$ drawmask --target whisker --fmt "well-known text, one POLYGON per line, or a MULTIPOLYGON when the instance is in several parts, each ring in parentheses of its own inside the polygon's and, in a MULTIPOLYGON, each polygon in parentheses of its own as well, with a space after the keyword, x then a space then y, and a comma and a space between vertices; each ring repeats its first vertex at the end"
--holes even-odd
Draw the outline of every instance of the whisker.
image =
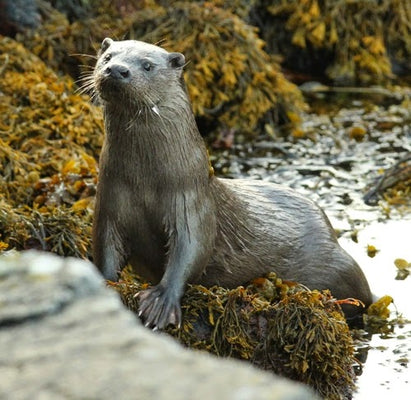
POLYGON ((81 82, 77 82, 79 87, 75 90, 76 93, 85 94, 89 94, 87 93, 96 91, 94 81, 92 80, 86 80, 88 81, 81 82))
POLYGON ((94 79, 93 79, 89 77, 78 77, 80 78, 76 79, 76 83, 82 86, 94 83, 94 79))
POLYGON ((93 79, 93 74, 89 74, 89 73, 87 74, 80 74, 79 78, 76 79, 79 81, 85 82, 88 81, 92 81, 93 79))
POLYGON ((95 68, 95 66, 87 65, 81 65, 81 69, 84 70, 94 70, 95 68))
POLYGON ((94 67, 93 69, 87 70, 83 70, 79 73, 79 77, 81 78, 88 77, 93 77, 94 73, 94 67))
POLYGON ((160 111, 158 107, 156 102, 150 97, 150 93, 144 93, 144 98, 148 99, 147 100, 148 105, 147 110, 147 115, 154 113, 156 114, 160 121, 163 125, 165 128, 166 123, 166 119, 165 119, 163 114, 160 111))
POLYGON ((94 78, 93 75, 85 75, 78 77, 76 80, 76 82, 81 82, 79 83, 85 84, 94 82, 94 78))
POLYGON ((127 124, 125 129, 128 131, 132 128, 135 122, 141 114, 142 110, 143 109, 139 108, 134 115, 127 124))
POLYGON ((98 106, 99 102, 99 97, 97 92, 95 92, 90 96, 90 100, 92 104, 97 104, 98 106))
POLYGON ((97 60, 98 57, 95 55, 80 53, 72 53, 68 55, 71 56, 78 56, 87 57, 97 60))
POLYGON ((134 124, 140 116, 143 111, 146 107, 142 104, 139 103, 141 102, 137 102, 133 104, 133 108, 134 107, 137 109, 135 113, 131 118, 129 122, 126 127, 126 130, 130 130, 133 126, 134 124))
POLYGON ((163 45, 167 43, 167 38, 163 38, 158 41, 153 44, 160 47, 163 45))

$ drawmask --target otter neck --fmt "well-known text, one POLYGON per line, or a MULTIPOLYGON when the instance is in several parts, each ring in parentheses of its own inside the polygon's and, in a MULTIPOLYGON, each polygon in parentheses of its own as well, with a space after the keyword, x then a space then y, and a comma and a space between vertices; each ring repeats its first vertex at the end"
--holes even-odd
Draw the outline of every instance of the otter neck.
POLYGON ((184 180, 191 176, 191 180, 208 177, 209 171, 208 157, 203 139, 199 133, 188 99, 184 96, 171 98, 165 103, 161 103, 152 108, 147 107, 141 108, 119 104, 106 103, 105 108, 106 141, 107 153, 117 162, 124 162, 129 168, 121 169, 127 171, 135 176, 142 175, 151 176, 155 179, 168 180, 175 183, 175 180, 184 180))

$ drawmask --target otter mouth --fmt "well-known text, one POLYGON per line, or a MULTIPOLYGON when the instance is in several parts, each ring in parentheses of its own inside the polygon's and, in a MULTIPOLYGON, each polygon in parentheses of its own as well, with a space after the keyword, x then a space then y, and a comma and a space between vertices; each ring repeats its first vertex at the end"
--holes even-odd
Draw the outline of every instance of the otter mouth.
POLYGON ((96 80, 96 84, 95 84, 97 91, 101 98, 107 101, 114 100, 112 99, 117 99, 119 94, 123 92, 124 90, 122 83, 115 79, 105 76, 99 76, 96 80))
POLYGON ((160 116, 159 99, 151 98, 137 90, 135 88, 129 81, 129 79, 124 77, 120 78, 104 72, 100 72, 95 75, 95 89, 99 97, 106 103, 122 105, 126 104, 134 110, 139 110, 138 115, 142 114, 147 115, 148 113, 160 116))
POLYGON ((95 83, 95 87, 97 92, 99 96, 104 102, 114 104, 122 105, 126 104, 132 107, 139 107, 145 106, 144 102, 140 101, 136 95, 125 82, 114 79, 110 77, 100 76, 95 83))
POLYGON ((111 63, 108 65, 106 65, 100 69, 96 75, 96 87, 98 92, 103 99, 110 100, 118 101, 118 95, 119 93, 123 94, 127 92, 127 88, 130 83, 131 77, 130 69, 126 65, 120 64, 115 64, 111 63))
POLYGON ((135 111, 135 117, 138 117, 142 115, 146 117, 150 114, 161 117, 159 105, 156 102, 152 101, 147 102, 136 93, 131 91, 127 85, 123 81, 119 81, 110 77, 101 76, 96 80, 95 85, 96 90, 99 96, 105 103, 109 104, 122 106, 127 105, 127 109, 135 111))

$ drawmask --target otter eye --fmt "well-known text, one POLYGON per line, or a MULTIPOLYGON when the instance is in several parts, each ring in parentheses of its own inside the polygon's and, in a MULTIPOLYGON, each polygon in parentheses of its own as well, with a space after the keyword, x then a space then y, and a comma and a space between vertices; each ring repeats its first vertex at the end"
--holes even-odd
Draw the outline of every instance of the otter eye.
POLYGON ((145 63, 144 61, 142 65, 144 69, 144 70, 149 71, 152 69, 152 65, 149 61, 145 61, 145 63))
POLYGON ((109 54, 106 54, 103 58, 103 62, 106 63, 110 60, 112 56, 111 56, 110 52, 109 54))

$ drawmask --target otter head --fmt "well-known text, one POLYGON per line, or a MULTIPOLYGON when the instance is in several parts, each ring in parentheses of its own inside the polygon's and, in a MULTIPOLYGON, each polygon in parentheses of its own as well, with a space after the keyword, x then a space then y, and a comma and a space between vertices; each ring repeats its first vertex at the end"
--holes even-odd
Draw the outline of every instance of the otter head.
POLYGON ((170 53, 157 46, 136 40, 115 41, 107 37, 102 42, 94 72, 94 81, 97 92, 105 103, 136 106, 140 108, 145 107, 156 110, 161 104, 178 95, 180 90, 184 92, 184 85, 182 79, 182 73, 186 58, 180 53, 170 53))

